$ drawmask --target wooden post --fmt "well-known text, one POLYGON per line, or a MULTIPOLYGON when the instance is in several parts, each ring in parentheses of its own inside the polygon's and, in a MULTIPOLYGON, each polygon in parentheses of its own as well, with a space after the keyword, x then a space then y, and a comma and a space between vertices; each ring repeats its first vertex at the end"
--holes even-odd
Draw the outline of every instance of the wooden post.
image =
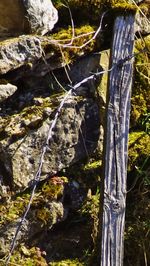
POLYGON ((134 28, 134 21, 135 17, 133 12, 128 15, 120 16, 115 19, 114 27, 113 42, 111 52, 111 64, 112 70, 109 77, 108 106, 107 104, 107 123, 105 135, 106 137, 105 141, 104 164, 104 173, 103 192, 104 194, 102 206, 101 244, 101 266, 121 266, 123 263, 123 254, 124 232, 126 198, 127 157, 127 147, 129 126, 130 104, 131 91, 133 60, 134 28))

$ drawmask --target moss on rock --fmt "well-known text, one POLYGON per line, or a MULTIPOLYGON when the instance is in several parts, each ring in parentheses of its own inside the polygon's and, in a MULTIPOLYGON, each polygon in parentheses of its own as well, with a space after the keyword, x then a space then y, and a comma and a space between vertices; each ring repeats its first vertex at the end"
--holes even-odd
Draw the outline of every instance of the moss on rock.
POLYGON ((45 51, 46 55, 48 53, 52 53, 52 54, 55 58, 55 56, 60 57, 61 62, 62 60, 62 65, 70 64, 71 63, 80 56, 92 52, 95 48, 96 41, 95 39, 91 40, 92 37, 95 31, 95 27, 88 24, 79 27, 75 27, 74 32, 75 37, 74 35, 73 37, 73 30, 71 26, 67 28, 59 29, 59 31, 58 32, 53 34, 49 37, 43 37, 42 42, 42 46, 45 51), (86 43, 89 42, 88 45, 82 45, 86 43))
MULTIPOLYGON (((22 244, 19 249, 14 252, 11 257, 10 260, 9 266, 19 265, 22 266, 48 266, 48 264, 46 261, 45 257, 45 253, 40 250, 40 248, 36 247, 29 248, 23 244, 22 244)), ((5 266, 5 259, 3 260, 4 259, 0 260, 1 264, 1 266, 5 266)))

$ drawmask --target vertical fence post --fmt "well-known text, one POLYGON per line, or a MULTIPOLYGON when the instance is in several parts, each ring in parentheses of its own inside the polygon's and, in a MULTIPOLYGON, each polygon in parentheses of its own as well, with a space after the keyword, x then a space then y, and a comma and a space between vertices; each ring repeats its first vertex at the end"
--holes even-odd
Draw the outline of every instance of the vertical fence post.
POLYGON ((121 266, 123 263, 123 254, 124 232, 126 198, 127 157, 127 147, 129 126, 130 106, 131 89, 133 70, 132 72, 133 64, 134 27, 135 16, 133 12, 126 15, 121 15, 116 18, 114 24, 113 41, 111 51, 111 57, 110 62, 112 70, 109 76, 108 102, 107 107, 107 123, 105 135, 104 168, 103 193, 103 200, 101 210, 102 210, 101 239, 101 266, 121 266))

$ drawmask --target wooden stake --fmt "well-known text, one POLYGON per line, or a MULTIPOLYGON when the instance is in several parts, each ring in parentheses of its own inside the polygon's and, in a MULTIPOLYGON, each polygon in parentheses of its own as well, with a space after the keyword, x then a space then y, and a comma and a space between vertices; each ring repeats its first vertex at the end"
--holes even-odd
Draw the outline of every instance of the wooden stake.
POLYGON ((134 23, 135 17, 132 12, 130 15, 120 16, 115 19, 113 41, 111 52, 110 68, 113 67, 109 77, 108 105, 107 106, 107 123, 105 137, 106 135, 104 158, 104 172, 103 193, 102 216, 101 239, 101 266, 121 266, 123 263, 123 254, 124 232, 125 217, 126 197, 127 158, 127 148, 129 125, 130 108, 131 88, 133 72, 133 60, 134 30, 134 23), (116 67, 112 66, 116 65, 116 67))

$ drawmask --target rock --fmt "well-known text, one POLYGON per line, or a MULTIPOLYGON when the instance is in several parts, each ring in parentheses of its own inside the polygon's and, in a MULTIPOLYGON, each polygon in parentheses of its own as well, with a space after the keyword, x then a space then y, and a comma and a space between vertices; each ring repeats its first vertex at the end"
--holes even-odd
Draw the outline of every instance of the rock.
MULTIPOLYGON (((30 210, 27 219, 25 219, 23 224, 19 231, 19 233, 16 240, 15 246, 17 246, 22 240, 22 238, 24 242, 26 242, 33 238, 37 233, 41 232, 41 228, 44 227, 48 229, 51 229, 53 225, 63 220, 65 215, 65 210, 64 212, 63 204, 60 202, 53 201, 48 203, 41 209, 37 207, 36 210, 30 210)), ((16 230, 21 218, 17 219, 15 219, 14 211, 16 207, 15 204, 12 210, 12 214, 11 211, 11 205, 9 213, 6 214, 9 215, 14 215, 14 218, 13 216, 9 219, 7 221, 0 229, 0 255, 1 257, 5 255, 9 252, 12 239, 15 234, 16 230)), ((13 206, 13 201, 12 204, 13 206)), ((19 205, 18 208, 20 207, 19 205)))
POLYGON ((4 74, 11 70, 13 70, 25 64, 27 64, 41 58, 42 54, 42 51, 41 44, 38 38, 30 36, 22 36, 22 37, 14 39, 7 40, 0 43, 0 74, 4 74))
POLYGON ((17 34, 24 33, 22 32, 26 31, 27 24, 27 20, 25 16, 25 9, 23 5, 20 0, 1 0, 0 3, 0 35, 1 37, 4 36, 12 35, 13 36, 17 34))
MULTIPOLYGON (((80 59, 72 66, 70 71, 69 74, 73 84, 75 84, 87 78, 93 74, 97 72, 102 71, 103 69, 100 65, 100 55, 98 54, 93 54, 84 57, 80 59)), ((93 79, 86 82, 76 90, 77 95, 81 95, 84 96, 92 94, 94 95, 97 87, 96 85, 99 84, 102 76, 101 74, 97 79, 93 79)))
POLYGON ((37 33, 43 35, 47 33, 48 31, 52 30, 54 26, 58 20, 58 13, 56 9, 53 5, 51 1, 52 0, 23 0, 23 2, 27 12, 27 17, 29 21, 31 28, 31 32, 33 33, 37 33))
POLYGON ((150 34, 150 21, 149 23, 150 17, 150 0, 147 0, 143 1, 137 1, 138 3, 139 8, 139 12, 136 13, 135 26, 135 32, 137 32, 143 35, 145 35, 150 34))
MULTIPOLYGON (((57 121, 56 126, 53 131, 53 136, 50 142, 45 155, 42 169, 41 180, 44 179, 49 175, 53 175, 64 168, 68 167, 72 164, 86 157, 95 150, 98 144, 100 127, 99 110, 98 106, 92 98, 82 99, 80 97, 70 96, 67 101, 66 101, 57 121)), ((13 179, 13 186, 15 190, 23 190, 31 184, 38 168, 43 146, 47 138, 50 125, 54 116, 54 108, 53 110, 47 119, 43 121, 42 126, 37 129, 27 130, 27 133, 23 133, 26 125, 22 124, 22 119, 16 116, 12 117, 12 121, 9 122, 5 128, 6 136, 0 143, 0 160, 4 162, 3 164, 6 171, 10 179, 13 179)))
POLYGON ((0 36, 14 36, 25 33, 38 33, 43 35, 44 34, 51 30, 54 26, 58 19, 58 15, 57 11, 50 0, 22 0, 24 1, 16 0, 1 0, 0 3, 0 36))
MULTIPOLYGON (((20 220, 20 219, 18 220, 13 222, 9 222, 3 226, 1 226, 0 231, 0 255, 1 257, 7 254, 8 254, 9 251, 12 238, 14 236, 18 223, 20 220)), ((29 226, 29 222, 26 220, 25 219, 23 226, 20 230, 18 236, 17 243, 24 237, 26 232, 27 232, 29 226)))
POLYGON ((9 83, 7 84, 0 84, 0 103, 5 100, 9 97, 14 94, 17 89, 17 88, 16 86, 9 83))
MULTIPOLYGON (((150 16, 147 15, 143 16, 140 12, 136 14, 135 27, 135 32, 138 32, 142 34, 143 35, 145 35, 150 34, 150 21, 149 23, 150 16)), ((148 12, 148 7, 147 10, 148 12)))

